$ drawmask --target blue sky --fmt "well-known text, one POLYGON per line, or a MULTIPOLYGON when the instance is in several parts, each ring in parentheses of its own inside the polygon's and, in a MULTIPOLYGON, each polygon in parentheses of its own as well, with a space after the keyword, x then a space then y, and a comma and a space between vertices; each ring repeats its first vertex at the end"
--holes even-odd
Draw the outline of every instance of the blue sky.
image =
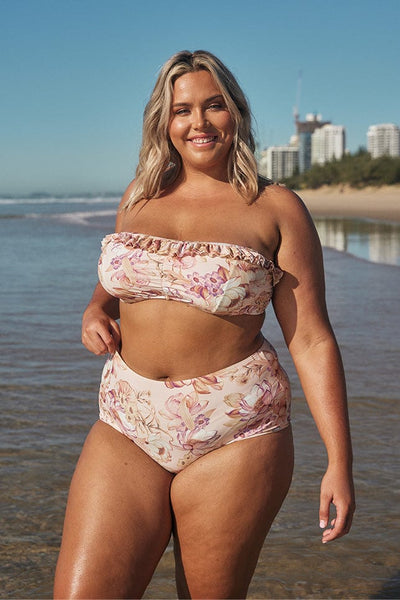
POLYGON ((206 48, 219 56, 234 72, 249 98, 256 123, 256 133, 260 146, 286 143, 294 132, 293 117, 299 71, 302 75, 299 113, 320 112, 324 118, 346 127, 348 150, 353 151, 366 143, 366 131, 370 124, 389 122, 400 123, 400 0, 199 0, 195 2, 188 0, 0 0, 0 194, 19 194, 42 191, 64 193, 122 191, 134 175, 141 136, 142 112, 162 63, 177 50, 206 48))

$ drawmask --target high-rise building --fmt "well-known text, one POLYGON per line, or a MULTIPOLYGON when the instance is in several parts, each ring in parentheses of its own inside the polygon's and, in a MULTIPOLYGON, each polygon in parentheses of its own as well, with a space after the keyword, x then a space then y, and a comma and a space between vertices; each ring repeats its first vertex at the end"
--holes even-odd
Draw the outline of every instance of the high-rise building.
POLYGON ((367 133, 367 142, 368 152, 371 154, 372 158, 377 158, 384 155, 394 156, 400 156, 400 130, 398 126, 394 124, 380 124, 370 126, 367 133))
POLYGON ((293 146, 271 146, 262 152, 262 155, 259 164, 259 170, 260 174, 265 176, 274 181, 279 181, 287 177, 291 177, 298 166, 298 157, 299 155, 298 148, 293 146))
POLYGON ((338 125, 327 124, 317 129, 312 133, 311 148, 311 160, 312 164, 324 164, 334 159, 341 159, 345 151, 345 127, 338 125))
POLYGON ((315 114, 306 114, 306 121, 299 121, 296 113, 296 118, 295 122, 298 141, 299 157, 299 164, 298 164, 300 173, 301 173, 307 170, 311 167, 311 137, 315 130, 331 123, 328 121, 322 121, 321 115, 315 114))

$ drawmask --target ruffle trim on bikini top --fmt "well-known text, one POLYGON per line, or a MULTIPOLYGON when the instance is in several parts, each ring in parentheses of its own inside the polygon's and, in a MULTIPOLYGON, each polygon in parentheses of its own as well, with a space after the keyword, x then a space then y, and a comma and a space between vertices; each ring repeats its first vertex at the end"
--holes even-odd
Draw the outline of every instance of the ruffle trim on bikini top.
POLYGON ((284 273, 272 260, 268 259, 258 252, 250 248, 244 246, 222 242, 189 241, 177 240, 146 234, 135 232, 120 232, 108 234, 104 237, 101 244, 102 251, 111 243, 121 244, 126 248, 131 248, 144 250, 151 253, 162 255, 182 257, 188 254, 195 255, 217 257, 236 260, 242 260, 261 267, 269 271, 272 277, 272 282, 275 286, 280 280, 284 273))

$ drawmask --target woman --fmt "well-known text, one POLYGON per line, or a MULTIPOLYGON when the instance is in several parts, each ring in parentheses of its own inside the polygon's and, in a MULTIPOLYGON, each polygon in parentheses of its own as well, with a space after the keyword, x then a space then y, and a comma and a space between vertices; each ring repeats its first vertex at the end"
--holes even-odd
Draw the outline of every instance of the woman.
POLYGON ((179 52, 164 65, 145 111, 142 147, 136 177, 123 196, 114 233, 103 239, 98 285, 83 318, 83 344, 95 354, 110 354, 104 369, 100 392, 100 417, 87 438, 72 481, 55 584, 56 598, 141 598, 173 532, 179 598, 245 598, 265 537, 289 489, 293 465, 289 384, 272 346, 260 335, 266 305, 271 300, 328 455, 328 467, 321 486, 320 518, 323 544, 348 533, 354 508, 351 468, 351 448, 342 363, 326 312, 321 249, 312 222, 301 200, 292 192, 257 178, 249 107, 231 72, 210 52, 179 52), (330 503, 335 504, 336 514, 329 523, 330 503))

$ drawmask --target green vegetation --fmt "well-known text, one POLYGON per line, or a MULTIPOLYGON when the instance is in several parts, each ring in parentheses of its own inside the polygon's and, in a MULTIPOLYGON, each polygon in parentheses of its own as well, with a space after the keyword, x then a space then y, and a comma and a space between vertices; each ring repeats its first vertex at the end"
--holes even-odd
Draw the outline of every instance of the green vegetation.
POLYGON ((315 189, 325 185, 350 185, 351 187, 360 188, 367 186, 374 186, 391 185, 400 183, 400 157, 383 156, 379 158, 373 159, 365 149, 360 148, 357 153, 344 155, 342 159, 332 161, 323 165, 314 165, 307 171, 301 174, 296 172, 292 177, 285 179, 281 182, 291 188, 298 189, 315 189))

